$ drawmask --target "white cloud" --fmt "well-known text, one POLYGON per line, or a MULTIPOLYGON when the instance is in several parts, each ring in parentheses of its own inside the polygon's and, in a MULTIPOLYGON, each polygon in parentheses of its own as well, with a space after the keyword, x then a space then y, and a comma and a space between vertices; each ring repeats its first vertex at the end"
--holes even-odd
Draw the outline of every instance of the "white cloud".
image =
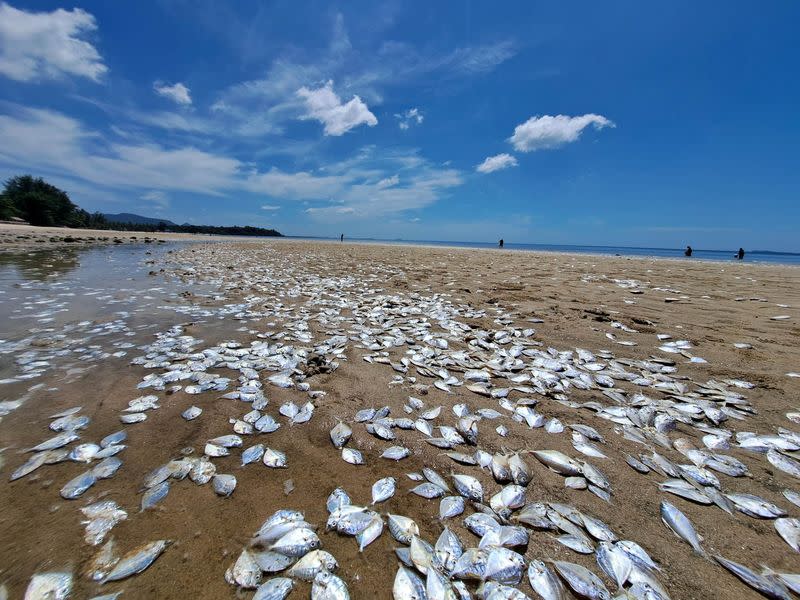
POLYGON ((378 188, 382 189, 394 186, 399 184, 399 176, 395 174, 390 177, 385 178, 380 180, 377 184, 378 188))
POLYGON ((166 193, 160 190, 152 190, 140 196, 141 199, 150 202, 160 209, 168 208, 170 204, 169 197, 166 193))
POLYGON ((160 82, 155 82, 153 86, 155 92, 159 95, 169 99, 180 105, 192 105, 192 100, 190 94, 190 90, 184 84, 179 82, 172 85, 168 85, 160 82))
POLYGON ((108 70, 96 48, 89 42, 80 38, 98 29, 93 15, 77 8, 70 11, 59 9, 52 12, 29 12, 17 9, 5 3, 0 3, 0 73, 16 81, 28 81, 59 78, 64 75, 73 75, 99 81, 108 70))
POLYGON ((324 130, 325 135, 340 136, 361 124, 365 124, 371 127, 376 125, 378 121, 374 114, 370 112, 366 104, 356 95, 344 105, 338 96, 333 90, 333 83, 330 79, 324 86, 317 89, 311 90, 304 86, 297 91, 298 96, 305 99, 307 112, 306 118, 316 119, 325 125, 324 130))
POLYGON ((425 207, 437 201, 451 188, 462 184, 462 176, 457 170, 438 166, 421 157, 416 150, 363 148, 353 157, 312 170, 288 172, 275 168, 264 170, 233 157, 202 150, 191 146, 169 147, 142 139, 109 138, 83 125, 80 121, 52 111, 6 104, 0 106, 0 138, 5 142, 0 147, 0 169, 24 169, 55 180, 66 177, 99 190, 135 190, 137 196, 152 202, 168 202, 170 192, 188 192, 220 196, 236 196, 246 193, 257 195, 262 202, 272 199, 328 203, 311 212, 322 217, 349 215, 360 218, 386 215, 425 207))
POLYGON ((401 130, 407 130, 413 124, 420 125, 424 119, 424 115, 420 112, 418 108, 415 107, 394 115, 398 120, 398 125, 401 130))
POLYGON ((476 166, 476 171, 482 173, 489 173, 518 165, 517 159, 511 155, 506 153, 502 153, 497 155, 488 157, 480 164, 476 166))
POLYGON ((592 125, 598 130, 608 127, 615 127, 615 124, 604 116, 593 114, 586 114, 581 116, 571 117, 563 115, 552 116, 548 115, 531 117, 528 121, 515 127, 514 134, 508 139, 517 151, 526 152, 559 147, 564 144, 576 141, 587 126, 592 125))
POLYGON ((276 211, 282 208, 278 205, 262 205, 261 208, 262 210, 271 211, 276 211))

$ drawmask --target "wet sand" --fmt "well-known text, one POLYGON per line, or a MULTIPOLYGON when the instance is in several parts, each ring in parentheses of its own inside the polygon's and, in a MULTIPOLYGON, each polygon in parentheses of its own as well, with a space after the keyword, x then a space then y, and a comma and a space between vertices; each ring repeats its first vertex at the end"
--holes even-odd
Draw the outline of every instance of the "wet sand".
MULTIPOLYGON (((140 351, 95 367, 73 382, 48 376, 29 402, 0 421, 0 447, 4 447, 0 489, 0 581, 8 586, 11 598, 20 597, 33 573, 72 567, 77 574, 97 550, 84 543, 79 508, 102 496, 116 500, 130 515, 110 532, 122 552, 157 538, 175 541, 145 573, 103 587, 77 576, 73 598, 124 590, 123 598, 224 598, 237 596, 223 575, 264 519, 282 507, 303 510, 308 521, 320 525, 321 547, 335 555, 352 598, 389 598, 397 562, 388 530, 361 554, 354 539, 324 531, 326 497, 336 486, 344 486, 356 504, 369 504, 371 484, 388 475, 398 478, 398 494, 378 507, 380 512, 406 515, 417 521, 423 538, 433 543, 441 531, 437 503, 406 493, 414 484, 404 474, 432 465, 443 475, 460 471, 478 477, 489 495, 500 489, 486 470, 459 466, 422 440, 420 432, 395 430, 397 441, 381 442, 354 423, 350 446, 362 450, 368 464, 354 467, 342 461, 327 434, 338 418, 351 419, 358 409, 388 405, 398 418, 409 395, 420 395, 408 385, 389 386, 396 373, 389 365, 364 363, 365 350, 350 343, 337 371, 308 378, 312 388, 325 391, 309 423, 282 428, 257 440, 287 453, 289 469, 275 470, 256 464, 240 467, 239 453, 214 460, 218 473, 235 473, 239 485, 230 499, 217 498, 210 486, 177 481, 157 510, 138 513, 143 476, 191 446, 199 453, 207 439, 231 432, 228 418, 240 418, 248 408, 240 402, 218 400, 219 392, 160 394, 161 406, 143 423, 128 426, 128 448, 118 456, 125 462, 115 478, 99 483, 78 501, 62 500, 57 490, 87 467, 71 462, 49 466, 10 484, 7 475, 27 458, 17 453, 51 436, 48 415, 80 404, 93 421, 82 437, 95 441, 120 428, 119 411, 141 393, 135 386, 151 371, 127 362, 140 351), (413 455, 397 463, 378 458, 384 447, 406 445, 413 455), (187 423, 179 414, 193 403, 205 409, 200 418, 187 423), (282 486, 289 478, 295 490, 287 496, 282 486)), ((742 391, 759 413, 751 419, 724 424, 735 431, 775 432, 778 427, 797 429, 784 415, 800 406, 800 380, 786 375, 800 370, 800 268, 748 264, 616 258, 542 253, 302 242, 278 240, 189 246, 164 259, 165 274, 178 276, 187 292, 210 264, 226 272, 225 300, 197 299, 205 307, 240 301, 255 293, 267 297, 275 291, 254 288, 238 275, 244 267, 284 265, 287 273, 312 285, 313 277, 365 279, 388 294, 446 294, 450 302, 487 310, 486 316, 469 322, 475 328, 498 329, 493 310, 500 307, 511 314, 514 326, 536 328, 535 339, 558 350, 610 350, 615 356, 640 359, 659 354, 657 332, 692 342, 692 353, 708 363, 690 364, 678 354, 680 374, 695 382, 733 378, 751 381, 757 388, 742 391), (628 334, 609 326, 615 320, 639 331, 628 334), (606 337, 607 332, 638 345, 625 347, 606 337), (752 350, 735 349, 736 341, 752 344, 752 350), (776 315, 790 315, 789 320, 770 320, 776 315)), ((539 396, 539 412, 567 423, 587 423, 604 435, 608 459, 591 459, 610 479, 614 492, 610 505, 590 493, 565 489, 562 478, 527 456, 534 478, 527 490, 527 500, 565 502, 604 520, 621 538, 636 541, 662 566, 660 581, 674 599, 760 597, 720 567, 700 557, 667 530, 659 519, 659 501, 666 498, 689 516, 710 550, 756 569, 761 563, 785 572, 800 572, 800 559, 775 532, 772 521, 727 514, 713 506, 701 506, 658 491, 658 474, 640 475, 625 464, 621 452, 640 453, 646 449, 622 438, 610 422, 539 396)), ((726 491, 755 493, 797 515, 800 511, 783 498, 780 490, 800 488, 790 476, 773 468, 761 455, 734 449, 729 453, 748 465, 752 478, 721 477, 726 491)), ((510 434, 502 439, 488 422, 480 422, 480 446, 488 451, 554 449, 576 456, 567 432, 555 436, 505 419, 510 434)), ((277 332, 284 325, 277 319, 194 319, 175 314, 174 323, 191 322, 185 332, 203 340, 202 348, 229 339, 248 344, 254 337, 246 331, 277 332)), ((453 424, 451 407, 464 401, 472 408, 497 407, 497 401, 455 386, 449 395, 432 387, 422 398, 428 407, 443 406, 441 423, 453 424)), ((591 556, 581 556, 558 544, 549 533, 532 531, 525 558, 567 560, 600 572, 591 556)), ((302 392, 264 384, 271 415, 284 401, 308 399, 302 392)), ((12 399, 32 385, 28 382, 2 386, 2 400, 12 399)), ((456 517, 447 524, 473 546, 477 540, 456 517)), ((572 401, 599 399, 599 392, 574 390, 572 401)), ((671 437, 686 436, 702 447, 696 431, 680 427, 671 437)), ((302 295, 274 298, 288 306, 301 306, 305 299, 302 295)), ((325 328, 309 318, 309 326, 316 339, 325 337, 325 328)), ((308 597, 309 585, 299 583, 289 598, 308 597)), ((685 462, 675 450, 657 449, 675 462, 685 462)), ((519 588, 534 597, 526 581, 519 588)))

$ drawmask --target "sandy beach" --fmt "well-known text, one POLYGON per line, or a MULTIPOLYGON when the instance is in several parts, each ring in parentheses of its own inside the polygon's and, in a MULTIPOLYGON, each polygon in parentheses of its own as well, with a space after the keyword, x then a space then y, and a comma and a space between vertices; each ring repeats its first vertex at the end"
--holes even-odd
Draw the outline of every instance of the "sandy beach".
MULTIPOLYGON (((20 598, 34 573, 68 570, 74 574, 73 595, 81 599, 122 590, 124 599, 253 597, 226 581, 225 574, 267 517, 280 509, 299 509, 317 529, 322 548, 334 555, 351 598, 391 598, 400 546, 387 529, 361 553, 354 538, 326 529, 326 499, 336 487, 344 487, 354 504, 369 505, 372 485, 382 477, 396 478, 396 494, 373 508, 381 515, 404 515, 416 521, 421 538, 434 545, 445 524, 470 548, 480 540, 462 522, 475 508, 444 522, 439 519, 439 502, 408 493, 417 483, 406 475, 431 467, 449 481, 451 473, 466 473, 481 482, 486 502, 503 487, 486 468, 457 464, 416 429, 392 428, 392 441, 380 440, 354 419, 358 410, 388 406, 390 418, 419 418, 408 397, 420 398, 427 409, 442 407, 431 426, 456 426, 458 406, 499 411, 500 418, 476 420, 478 448, 490 453, 519 452, 533 475, 525 490, 527 503, 562 503, 602 520, 620 539, 637 542, 658 565, 657 579, 672 599, 755 598, 758 594, 712 560, 701 557, 662 524, 658 503, 667 499, 691 520, 708 555, 719 554, 759 572, 762 564, 781 572, 800 573, 800 557, 776 532, 775 522, 690 501, 658 489, 667 476, 633 471, 623 456, 658 453, 673 464, 692 464, 678 449, 657 444, 658 435, 638 442, 625 437, 623 424, 598 416, 596 405, 615 406, 603 389, 621 390, 627 407, 637 395, 674 402, 682 393, 614 378, 613 387, 567 385, 544 393, 517 390, 486 361, 516 345, 566 360, 563 352, 589 351, 603 365, 614 362, 636 373, 652 358, 688 391, 707 388, 710 382, 750 382, 753 389, 724 384, 733 401, 740 395, 750 408, 715 425, 731 433, 729 454, 748 468, 744 477, 715 474, 725 494, 755 494, 796 517, 800 512, 781 492, 800 489, 797 479, 770 464, 763 453, 737 447, 736 433, 774 434, 799 427, 785 416, 800 408, 800 353, 800 268, 781 266, 485 250, 273 240, 204 242, 198 235, 122 233, 118 235, 196 241, 150 259, 150 286, 173 286, 173 296, 144 288, 141 297, 154 296, 153 306, 167 304, 175 310, 155 317, 140 313, 128 321, 131 344, 124 356, 101 358, 93 368, 78 372, 53 367, 34 379, 9 381, 0 386, 1 401, 27 400, 0 420, 0 506, 0 580, 12 598, 20 598), (269 412, 282 426, 272 433, 244 435, 244 447, 212 460, 218 473, 235 474, 237 487, 228 499, 186 479, 172 481, 168 495, 152 509, 139 512, 145 475, 171 460, 202 455, 207 440, 230 433, 251 407, 240 400, 219 398, 249 380, 236 369, 212 365, 207 372, 231 379, 225 391, 209 389, 193 395, 183 390, 136 389, 146 376, 165 372, 168 352, 148 346, 175 325, 183 326, 166 337, 193 336, 193 355, 226 342, 283 345, 302 351, 288 388, 270 383, 277 370, 257 370, 269 412), (123 428, 128 436, 116 476, 99 481, 75 501, 58 496, 62 486, 88 468, 72 460, 45 466, 13 482, 8 478, 31 454, 22 452, 53 436, 50 416, 77 406, 92 420, 77 443, 94 441, 123 428), (101 547, 85 543, 80 507, 111 498, 128 514, 108 533, 122 553, 155 539, 173 542, 148 569, 126 580, 101 585, 82 575, 101 547), (571 489, 530 452, 554 449, 597 466, 611 485, 608 502, 587 490, 571 489), (536 412, 567 427, 559 434, 515 420, 501 401, 513 403, 533 398, 536 412), (259 462, 242 467, 241 451, 258 442, 286 454, 288 468, 272 469, 259 462), (603 438, 592 442, 607 458, 583 456, 573 445, 569 423, 589 425, 603 438), (157 395, 159 406, 141 422, 123 426, 119 417, 132 400, 147 393, 157 395), (365 465, 347 464, 328 434, 341 419, 353 429, 347 447, 361 451, 365 465), (470 390, 460 351, 492 373, 485 394, 470 390), (309 421, 292 424, 278 410, 286 402, 314 405, 309 421), (416 363, 448 355, 450 384, 416 363), (411 455, 397 462, 379 457, 387 446, 408 447, 411 455), (204 410, 191 422, 180 416, 192 404, 204 410), (680 340, 674 353, 659 349, 680 340)), ((566 560, 592 569, 612 592, 618 587, 598 567, 593 556, 576 553, 555 539, 560 532, 529 529, 529 544, 515 548, 526 560, 566 560)), ((4 249, 29 251, 57 232, 3 225, 4 249)), ((699 426, 716 427, 701 414, 692 426, 677 419, 662 435, 706 451, 699 426)), ((30 334, 7 320, 0 338, 7 341, 30 334)), ((0 355, 6 378, 13 379, 15 352, 0 355)), ((289 598, 309 597, 310 584, 297 581, 289 598)), ((531 373, 534 356, 522 353, 523 373, 531 373)), ((477 447, 461 443, 452 450, 472 454, 477 447)), ((80 238, 107 234, 66 230, 80 238)), ((518 589, 537 598, 525 578, 518 589)), ((3 302, 21 291, 4 288, 3 302)), ((86 335, 84 345, 106 343, 86 335)))

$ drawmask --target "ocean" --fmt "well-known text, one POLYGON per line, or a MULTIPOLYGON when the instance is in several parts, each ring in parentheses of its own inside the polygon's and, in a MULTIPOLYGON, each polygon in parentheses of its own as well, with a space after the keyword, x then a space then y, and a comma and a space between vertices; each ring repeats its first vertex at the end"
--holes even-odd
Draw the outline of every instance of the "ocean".
MULTIPOLYGON (((591 254, 617 256, 673 258, 684 258, 684 249, 640 247, 548 244, 535 244, 505 243, 504 250, 591 254)), ((497 243, 424 240, 384 240, 368 238, 344 238, 347 242, 401 245, 476 248, 497 248, 497 243)), ((750 251, 746 250, 744 262, 795 265, 800 265, 800 253, 780 252, 761 250, 750 251)), ((734 257, 739 248, 727 250, 693 249, 693 254, 690 260, 737 261, 734 257)), ((298 239, 335 241, 339 238, 304 236, 286 236, 287 238, 298 239)))

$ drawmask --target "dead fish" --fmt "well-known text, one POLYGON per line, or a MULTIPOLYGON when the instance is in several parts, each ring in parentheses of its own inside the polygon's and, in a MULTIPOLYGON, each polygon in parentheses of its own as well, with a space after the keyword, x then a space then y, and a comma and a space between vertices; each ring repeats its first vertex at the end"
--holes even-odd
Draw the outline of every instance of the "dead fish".
POLYGON ((69 459, 76 462, 82 462, 87 463, 91 462, 96 455, 101 449, 99 445, 92 443, 84 443, 73 447, 68 456, 69 459))
POLYGON ((342 449, 352 435, 352 429, 340 420, 337 425, 332 428, 330 432, 330 438, 335 448, 342 449))
POLYGON ((67 431, 59 434, 29 449, 28 451, 40 452, 60 448, 80 438, 78 435, 71 431, 67 431))
POLYGON ((386 477, 376 482, 372 487, 372 505, 385 501, 394 496, 396 489, 396 479, 393 477, 386 477))
POLYGON ((37 469, 41 466, 47 463, 48 456, 47 452, 38 452, 30 457, 25 463, 12 472, 10 476, 10 481, 14 481, 23 477, 29 474, 37 469))
POLYGON ((228 497, 232 494, 236 487, 237 483, 236 476, 229 474, 215 474, 212 479, 212 485, 216 494, 223 497, 228 497))
POLYGON ((800 552, 800 520, 795 518, 777 518, 774 523, 775 528, 778 533, 796 552, 800 552))
POLYGON ((547 451, 533 451, 532 453, 536 459, 552 470, 560 474, 567 476, 575 476, 583 474, 580 464, 568 456, 558 451, 545 450, 547 451))
POLYGON ((123 429, 114 433, 108 435, 103 438, 100 442, 101 448, 106 448, 113 445, 117 445, 123 443, 127 438, 127 434, 123 429))
POLYGON ((160 541, 151 542, 131 551, 122 557, 111 572, 102 580, 102 583, 120 580, 141 572, 148 568, 166 548, 171 542, 167 540, 158 540, 160 541))
POLYGON ((270 550, 289 556, 298 558, 319 547, 320 541, 315 532, 305 527, 296 527, 290 530, 273 544, 271 545, 270 550))
POLYGON ((569 586, 578 595, 593 600, 610 600, 611 596, 607 589, 599 578, 593 573, 584 567, 576 564, 563 561, 554 561, 554 566, 561 577, 566 581, 569 586))
POLYGON ((418 485, 410 490, 410 492, 427 499, 439 498, 445 494, 445 490, 440 487, 439 486, 429 482, 425 482, 418 485))
POLYGON ((190 421, 195 419, 202 414, 202 409, 198 407, 193 405, 184 411, 181 415, 185 420, 190 421))
POLYGON ((694 551, 705 557, 705 552, 700 545, 701 540, 688 518, 672 504, 666 501, 662 501, 660 507, 661 517, 663 522, 676 536, 690 544, 694 551))
POLYGON ((524 572, 525 566, 524 558, 519 554, 507 548, 501 547, 495 547, 489 551, 484 572, 484 579, 495 581, 501 583, 515 585, 519 583, 522 578, 524 572))
POLYGON ((414 537, 419 535, 419 529, 416 523, 411 519, 405 516, 388 514, 387 517, 388 526, 391 534, 398 542, 409 545, 414 537))
POLYGON ((422 579, 413 571, 401 565, 396 574, 393 585, 393 596, 394 600, 425 600, 428 598, 426 590, 426 586, 422 579))
POLYGON ((424 467, 422 471, 425 478, 431 483, 439 487, 445 491, 450 491, 449 486, 443 477, 436 472, 435 470, 428 467, 424 467))
POLYGON ((363 552, 364 548, 380 536, 383 530, 383 521, 379 514, 374 513, 366 527, 356 534, 356 540, 359 545, 359 552, 363 552))
POLYGON ((439 518, 442 519, 451 518, 459 515, 463 513, 465 508, 465 502, 463 497, 459 496, 449 496, 444 498, 440 501, 439 512, 439 518))
POLYGON ((209 482, 216 472, 216 466, 205 457, 202 457, 193 462, 188 476, 191 481, 198 485, 203 485, 209 482))
POLYGON ((772 519, 785 516, 787 513, 779 507, 758 496, 750 494, 726 494, 727 498, 732 501, 739 511, 749 516, 756 518, 761 518, 772 519))
POLYGON ((262 444, 257 444, 246 449, 242 454, 242 466, 256 462, 260 461, 264 454, 265 450, 265 446, 262 444))
POLYGON ((766 454, 767 459, 771 464, 780 470, 796 478, 800 478, 800 462, 794 459, 788 457, 773 449, 769 449, 766 454))
POLYGON ((228 582, 239 586, 246 589, 254 589, 258 587, 261 581, 262 573, 261 569, 254 557, 247 549, 244 549, 233 565, 225 572, 225 577, 228 582))
POLYGON ((468 499, 478 502, 483 502, 483 489, 479 481, 472 476, 460 474, 453 474, 454 487, 458 493, 468 499))
POLYGON ((291 578, 285 577, 276 577, 266 581, 257 588, 252 600, 284 600, 288 596, 292 589, 294 584, 291 578))
POLYGON ((115 555, 115 543, 112 538, 98 551, 83 570, 82 573, 93 581, 101 581, 119 560, 115 555))
POLYGON ((66 499, 76 499, 81 496, 84 492, 96 483, 97 479, 96 475, 90 470, 79 475, 65 484, 60 491, 60 495, 66 499))
POLYGON ((136 423, 141 422, 147 419, 147 413, 129 413, 127 414, 122 414, 119 418, 122 423, 127 424, 132 424, 136 423))
POLYGON ((334 557, 329 553, 323 550, 313 550, 305 555, 290 568, 287 574, 304 581, 313 581, 317 574, 323 571, 333 572, 338 568, 338 564, 334 557))
POLYGON ((381 455, 381 457, 386 459, 398 461, 408 457, 411 453, 409 449, 402 446, 391 446, 385 450, 381 455))
POLYGON ((313 582, 311 596, 312 600, 349 600, 350 596, 346 585, 342 579, 326 571, 322 571, 316 575, 313 582))
POLYGON ((607 542, 601 542, 598 547, 596 553, 596 559, 598 564, 607 575, 616 582, 619 589, 622 589, 624 585, 631 573, 633 566, 631 559, 624 550, 607 542))
POLYGON ((262 461, 267 467, 274 468, 287 468, 287 457, 283 452, 269 448, 265 448, 262 461))
POLYGON ((31 580, 25 592, 24 600, 66 600, 70 595, 72 588, 72 574, 65 572, 49 572, 34 575, 31 580))
POLYGON ((727 559, 719 555, 714 555, 715 560, 725 568, 746 584, 768 597, 783 600, 791 600, 783 587, 779 585, 767 578, 757 574, 743 565, 727 559))
POLYGON ((346 448, 342 448, 341 455, 342 459, 346 462, 350 464, 357 465, 361 465, 365 464, 365 462, 361 453, 361 452, 355 449, 344 447, 346 448))
POLYGON ((167 496, 170 489, 170 485, 168 481, 164 481, 153 487, 146 490, 141 501, 141 511, 143 511, 153 507, 167 496))
POLYGON ((544 600, 566 600, 566 591, 560 579, 540 560, 533 560, 529 565, 527 573, 529 582, 534 591, 544 600))

